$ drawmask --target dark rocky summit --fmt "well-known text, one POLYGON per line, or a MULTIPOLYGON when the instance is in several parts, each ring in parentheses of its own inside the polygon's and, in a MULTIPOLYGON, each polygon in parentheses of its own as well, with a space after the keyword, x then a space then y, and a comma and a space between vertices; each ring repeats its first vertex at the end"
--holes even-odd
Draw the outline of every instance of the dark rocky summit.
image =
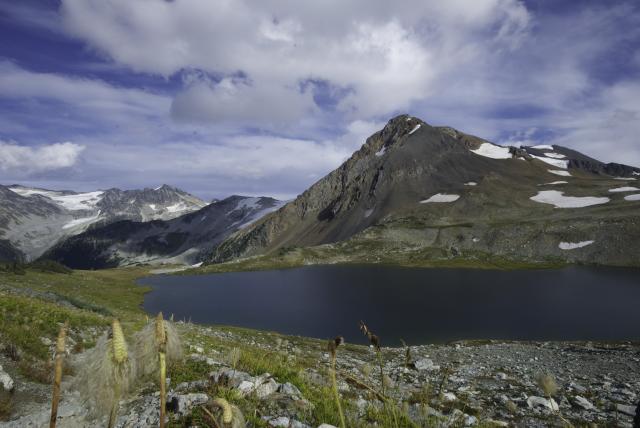
POLYGON ((526 262, 591 263, 610 265, 640 265, 640 251, 637 245, 640 234, 638 184, 640 169, 618 164, 605 164, 561 146, 503 147, 447 127, 434 127, 416 118, 403 115, 390 120, 384 128, 367 139, 366 143, 343 164, 275 213, 232 235, 211 254, 209 262, 216 263, 249 256, 279 254, 301 248, 316 248, 320 252, 343 255, 343 261, 408 260, 482 260, 497 258, 526 262))

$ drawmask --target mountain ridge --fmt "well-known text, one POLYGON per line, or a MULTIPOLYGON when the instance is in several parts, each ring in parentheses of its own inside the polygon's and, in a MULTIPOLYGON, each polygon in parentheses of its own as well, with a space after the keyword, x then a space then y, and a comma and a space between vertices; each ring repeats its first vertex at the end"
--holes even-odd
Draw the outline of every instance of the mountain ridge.
MULTIPOLYGON (((394 251, 429 251, 429 257, 441 258, 476 257, 479 253, 526 260, 562 260, 581 263, 640 264, 640 255, 629 241, 640 234, 636 216, 638 203, 615 190, 624 181, 637 182, 640 168, 612 163, 606 164, 562 146, 504 147, 448 127, 433 127, 414 117, 402 115, 390 120, 383 129, 375 133, 343 164, 310 187, 293 201, 249 227, 233 234, 213 251, 206 263, 219 263, 235 259, 269 254, 289 248, 305 248, 345 242, 358 236, 368 236, 366 242, 378 244, 377 252, 391 246, 394 251), (561 242, 587 241, 596 236, 598 244, 562 251, 561 242), (555 204, 587 203, 585 207, 560 207, 555 204), (571 223, 584 232, 571 235, 571 223), (606 201, 604 205, 591 204, 599 198, 606 201), (552 198, 551 204, 535 200, 541 199, 552 198), (556 230, 554 223, 564 225, 556 230), (612 237, 604 236, 605 229, 612 237)), ((346 261, 361 261, 365 254, 346 261)))

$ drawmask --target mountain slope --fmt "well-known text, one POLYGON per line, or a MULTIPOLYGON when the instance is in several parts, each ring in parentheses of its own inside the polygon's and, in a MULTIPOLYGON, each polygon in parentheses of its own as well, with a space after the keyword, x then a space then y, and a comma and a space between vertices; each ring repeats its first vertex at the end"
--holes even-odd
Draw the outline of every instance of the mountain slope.
POLYGON ((446 127, 433 127, 416 118, 404 115, 393 119, 380 131, 369 137, 364 145, 346 162, 281 209, 231 236, 214 251, 208 261, 215 263, 248 256, 282 253, 298 247, 311 247, 329 244, 338 245, 344 254, 343 261, 361 261, 390 260, 506 257, 514 260, 591 262, 628 265, 640 263, 640 251, 637 244, 640 233, 637 196, 630 196, 639 184, 640 169, 618 164, 606 164, 560 146, 503 147, 446 127))
POLYGON ((124 191, 117 189, 80 193, 66 190, 57 191, 13 185, 9 187, 0 186, 0 239, 5 239, 28 260, 36 258, 62 238, 80 233, 92 225, 106 224, 125 219, 144 221, 156 219, 170 219, 203 208, 207 203, 181 190, 165 185, 155 189, 131 190, 124 191))
POLYGON ((208 254, 218 244, 231 233, 257 220, 266 214, 279 208, 283 203, 274 199, 265 197, 257 198, 238 196, 232 196, 223 200, 215 202, 199 210, 168 221, 156 220, 148 222, 120 221, 100 227, 95 227, 85 232, 69 238, 59 243, 44 254, 42 258, 55 260, 73 268, 84 269, 104 268, 141 263, 163 263, 168 262, 192 264, 198 262, 203 254, 208 254))

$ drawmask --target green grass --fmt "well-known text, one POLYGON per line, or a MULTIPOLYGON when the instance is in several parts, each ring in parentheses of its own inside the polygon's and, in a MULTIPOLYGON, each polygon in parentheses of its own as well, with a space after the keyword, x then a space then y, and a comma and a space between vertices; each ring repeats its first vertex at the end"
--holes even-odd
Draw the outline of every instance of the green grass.
POLYGON ((94 345, 95 336, 108 327, 112 317, 119 317, 125 325, 125 330, 129 335, 143 325, 145 317, 141 307, 146 289, 135 284, 134 280, 147 272, 141 269, 130 269, 95 271, 70 271, 46 264, 33 266, 27 265, 21 270, 0 271, 0 341, 14 345, 19 350, 20 360, 17 364, 21 373, 29 379, 48 383, 51 372, 51 358, 49 346, 43 344, 43 339, 55 342, 60 327, 65 321, 69 321, 70 329, 69 336, 76 342, 75 351, 80 351, 94 345), (89 328, 93 328, 94 336, 83 334, 89 328))

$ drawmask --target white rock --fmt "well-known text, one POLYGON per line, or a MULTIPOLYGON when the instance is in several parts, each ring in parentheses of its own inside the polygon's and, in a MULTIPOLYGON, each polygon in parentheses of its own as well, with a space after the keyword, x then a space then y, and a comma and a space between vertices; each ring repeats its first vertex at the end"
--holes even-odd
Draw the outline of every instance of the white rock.
POLYGON ((250 394, 255 388, 255 386, 253 382, 247 381, 242 381, 237 388, 240 393, 244 396, 250 394))
POLYGON ((425 371, 429 371, 438 370, 440 366, 434 365, 433 361, 427 358, 422 358, 424 359, 417 360, 414 364, 417 370, 425 371))
POLYGON ((4 390, 9 392, 13 390, 14 388, 14 382, 12 378, 4 371, 2 366, 0 364, 0 383, 2 386, 4 390))
POLYGON ((443 394, 443 398, 444 400, 449 402, 456 401, 457 399, 456 395, 454 393, 448 392, 443 394))
POLYGON ((536 396, 531 396, 527 398, 527 404, 530 408, 539 407, 544 407, 550 410, 555 411, 559 410, 558 404, 552 399, 548 400, 544 398, 536 396))
POLYGON ((272 379, 273 378, 269 378, 259 383, 259 380, 256 380, 256 384, 255 391, 256 395, 259 399, 263 399, 274 393, 278 390, 279 384, 272 379))
POLYGON ((290 425, 290 419, 287 417, 269 417, 267 416, 262 418, 266 421, 267 421, 267 424, 272 427, 289 427, 290 425))
POLYGON ((465 421, 464 422, 465 426, 472 426, 477 425, 478 421, 478 419, 474 416, 470 415, 466 415, 465 417, 465 421))
POLYGON ((581 396, 576 396, 574 399, 574 404, 586 410, 591 410, 595 408, 595 406, 589 401, 585 398, 581 396))

